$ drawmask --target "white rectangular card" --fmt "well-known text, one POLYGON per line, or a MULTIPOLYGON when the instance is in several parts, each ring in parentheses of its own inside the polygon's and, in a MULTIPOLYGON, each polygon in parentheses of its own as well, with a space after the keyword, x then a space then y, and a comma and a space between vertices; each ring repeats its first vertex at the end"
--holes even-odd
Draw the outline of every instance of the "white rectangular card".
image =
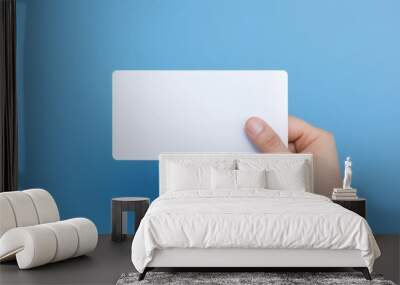
POLYGON ((157 160, 160 152, 254 152, 254 148, 249 141, 244 132, 245 121, 252 116, 258 116, 264 118, 272 127, 286 144, 288 139, 288 77, 286 71, 260 70, 152 70, 118 70, 113 73, 112 80, 112 95, 113 99, 112 114, 112 146, 113 157, 118 160, 157 160))

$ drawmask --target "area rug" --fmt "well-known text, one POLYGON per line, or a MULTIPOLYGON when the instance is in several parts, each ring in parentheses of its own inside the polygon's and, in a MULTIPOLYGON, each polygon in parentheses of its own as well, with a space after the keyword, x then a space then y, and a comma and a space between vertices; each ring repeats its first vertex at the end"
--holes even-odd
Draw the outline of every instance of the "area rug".
POLYGON ((169 284, 175 285, 194 284, 211 284, 215 285, 250 284, 261 284, 274 285, 281 284, 285 285, 300 284, 325 284, 332 285, 363 284, 396 285, 392 281, 386 280, 380 275, 373 275, 373 281, 366 280, 360 272, 320 272, 316 273, 308 272, 148 272, 144 280, 138 282, 138 273, 128 273, 122 274, 116 284, 119 285, 132 285, 141 284, 139 285, 154 284, 160 285, 169 284))

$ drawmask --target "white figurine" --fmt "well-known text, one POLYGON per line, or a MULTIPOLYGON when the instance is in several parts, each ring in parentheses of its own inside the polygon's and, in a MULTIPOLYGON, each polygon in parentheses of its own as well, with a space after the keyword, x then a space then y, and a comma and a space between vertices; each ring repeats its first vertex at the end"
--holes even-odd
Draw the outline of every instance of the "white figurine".
POLYGON ((351 185, 352 175, 352 164, 351 157, 347 157, 345 163, 345 169, 343 183, 343 189, 352 189, 351 185))

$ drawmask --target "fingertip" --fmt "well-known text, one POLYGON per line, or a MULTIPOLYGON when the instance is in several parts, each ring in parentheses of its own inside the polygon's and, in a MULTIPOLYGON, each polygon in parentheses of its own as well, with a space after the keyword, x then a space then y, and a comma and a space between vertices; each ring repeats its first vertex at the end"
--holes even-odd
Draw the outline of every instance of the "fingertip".
POLYGON ((282 142, 278 135, 275 132, 264 120, 258 117, 254 116, 249 118, 246 122, 245 127, 245 131, 254 145, 261 151, 266 153, 270 152, 275 153, 285 153, 289 152, 289 151, 282 142))
POLYGON ((260 117, 254 116, 249 117, 246 121, 245 126, 247 127, 248 125, 253 123, 257 121, 262 121, 263 123, 263 121, 260 117))
POLYGON ((264 129, 266 124, 261 118, 254 116, 252 116, 246 121, 245 126, 245 131, 249 136, 254 138, 261 133, 264 129))

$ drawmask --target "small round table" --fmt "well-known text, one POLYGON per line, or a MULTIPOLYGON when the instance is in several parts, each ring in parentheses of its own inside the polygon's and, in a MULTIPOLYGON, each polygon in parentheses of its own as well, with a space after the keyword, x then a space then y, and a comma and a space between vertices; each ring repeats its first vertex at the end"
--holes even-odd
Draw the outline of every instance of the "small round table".
POLYGON ((122 241, 126 239, 127 233, 127 212, 132 210, 135 214, 135 233, 138 228, 140 223, 146 212, 148 208, 150 203, 150 199, 145 197, 120 197, 112 199, 112 241, 122 241))

